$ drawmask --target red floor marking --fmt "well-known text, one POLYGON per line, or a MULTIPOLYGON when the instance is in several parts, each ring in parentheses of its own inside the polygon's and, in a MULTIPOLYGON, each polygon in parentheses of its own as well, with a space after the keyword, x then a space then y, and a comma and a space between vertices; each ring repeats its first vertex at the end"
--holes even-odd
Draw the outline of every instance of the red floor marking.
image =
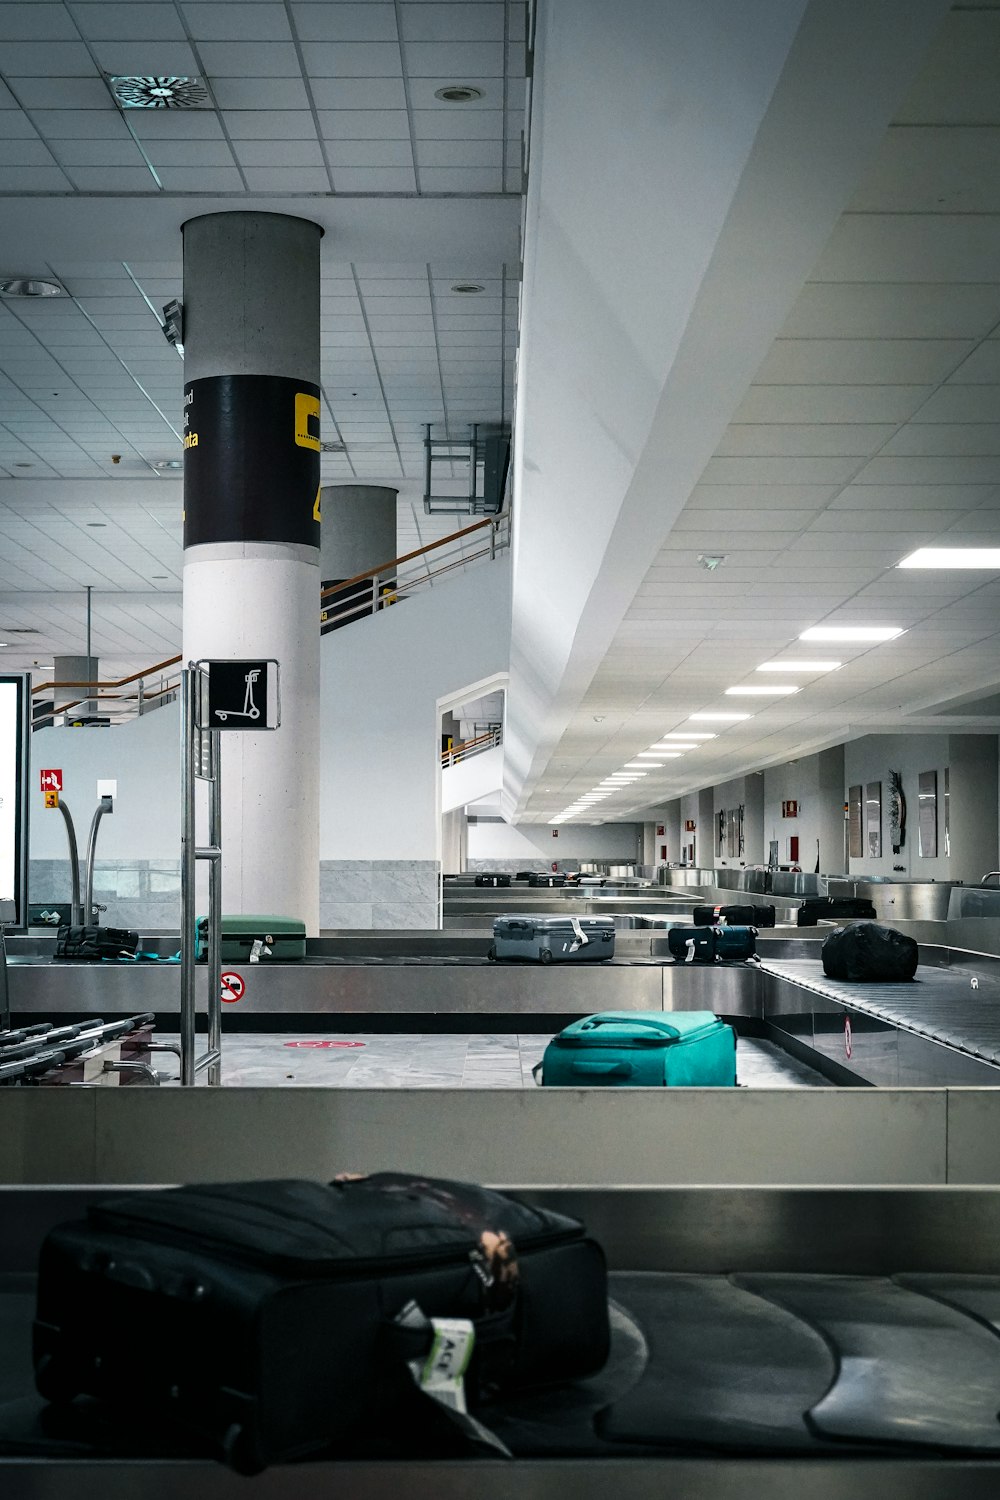
POLYGON ((285 1047, 290 1048, 324 1049, 343 1048, 360 1048, 365 1046, 365 1042, 324 1039, 320 1040, 295 1040, 284 1043, 285 1047))

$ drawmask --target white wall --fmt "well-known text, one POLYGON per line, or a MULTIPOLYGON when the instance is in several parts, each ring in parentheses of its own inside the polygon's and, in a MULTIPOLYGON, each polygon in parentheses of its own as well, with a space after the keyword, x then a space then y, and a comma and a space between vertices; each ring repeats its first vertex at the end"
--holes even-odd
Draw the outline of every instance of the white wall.
POLYGON ((523 824, 516 827, 502 823, 479 823, 468 825, 468 859, 473 860, 494 859, 557 862, 626 859, 642 860, 641 825, 630 823, 606 823, 598 826, 567 824, 558 829, 558 838, 552 838, 553 830, 548 824, 523 824))
POLYGON ((325 636, 321 653, 321 751, 320 860, 423 860, 440 858, 441 822, 439 796, 441 711, 453 695, 475 696, 506 669, 509 643, 510 554, 470 569, 355 626, 325 636))
POLYGON ((114 779, 118 782, 114 814, 101 820, 97 851, 99 859, 180 859, 180 762, 179 707, 176 703, 124 724, 107 728, 44 728, 31 735, 29 788, 31 793, 30 857, 34 859, 68 859, 64 820, 58 811, 43 809, 37 774, 41 768, 62 768, 65 800, 72 812, 82 859, 90 822, 97 800, 97 779, 114 779))
MULTIPOLYGON (((879 781, 882 785, 882 857, 876 860, 867 856, 849 861, 850 874, 861 875, 895 875, 900 879, 950 879, 951 862, 944 856, 944 825, 943 814, 944 770, 949 760, 949 740, 946 734, 936 735, 890 735, 870 736, 848 743, 845 748, 845 800, 849 786, 879 781), (918 856, 918 778, 920 771, 936 770, 938 778, 938 856, 935 860, 918 856), (890 833, 890 770, 901 771, 907 806, 906 841, 899 854, 893 854, 890 833), (894 870, 901 865, 903 872, 894 870)), ((862 812, 862 846, 867 850, 867 834, 862 812)))

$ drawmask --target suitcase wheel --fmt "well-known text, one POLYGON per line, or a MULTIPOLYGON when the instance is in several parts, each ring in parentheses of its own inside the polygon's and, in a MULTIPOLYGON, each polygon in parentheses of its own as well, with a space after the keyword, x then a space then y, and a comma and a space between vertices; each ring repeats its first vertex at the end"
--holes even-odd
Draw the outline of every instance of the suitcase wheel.
POLYGON ((491 944, 487 951, 487 957, 490 962, 496 961, 497 956, 495 946, 491 944))
POLYGON ((252 1477, 262 1472, 266 1466, 258 1457, 251 1438, 244 1426, 234 1422, 227 1430, 222 1439, 222 1447, 224 1460, 229 1467, 243 1476, 252 1477))
POLYGON ((542 949, 539 955, 539 959, 542 964, 548 964, 552 962, 553 956, 550 949, 542 949))
POLYGON ((57 1355, 45 1354, 37 1363, 35 1371, 36 1388, 44 1400, 57 1405, 69 1404, 84 1388, 74 1376, 72 1368, 66 1361, 61 1361, 57 1355))

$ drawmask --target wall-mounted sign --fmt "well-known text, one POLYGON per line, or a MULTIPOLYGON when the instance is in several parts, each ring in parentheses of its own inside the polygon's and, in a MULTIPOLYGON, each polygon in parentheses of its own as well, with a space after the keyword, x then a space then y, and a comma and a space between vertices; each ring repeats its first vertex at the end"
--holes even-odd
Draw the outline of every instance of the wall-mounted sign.
POLYGON ((862 822, 863 788, 861 784, 849 786, 848 799, 846 806, 848 815, 849 835, 848 848, 849 858, 856 859, 863 858, 864 850, 863 845, 862 822))
POLYGON ((47 790, 43 793, 44 799, 44 805, 46 809, 58 809, 59 805, 59 792, 56 790, 47 790))
POLYGON ((882 857, 882 831, 881 827, 882 809, 882 782, 874 782, 866 784, 865 793, 867 848, 868 858, 878 859, 882 857))
POLYGON ((62 769, 40 769, 40 789, 43 793, 49 791, 61 792, 63 788, 63 774, 62 769))
POLYGON ((798 801, 794 800, 784 800, 782 803, 782 818, 795 818, 798 814, 798 801))
POLYGON ((268 730, 276 729, 280 725, 279 668, 275 659, 250 660, 206 660, 198 663, 207 678, 207 693, 199 696, 198 727, 203 730, 216 729, 225 731, 268 730))
POLYGON ((696 822, 688 818, 685 822, 685 831, 690 832, 694 832, 696 829, 696 822))
POLYGON ((932 770, 920 773, 918 779, 918 856, 925 858, 936 858, 938 850, 937 825, 937 772, 932 770))
POLYGON ((559 835, 559 831, 556 827, 552 831, 552 837, 556 839, 559 835))
POLYGON ((656 836, 663 836, 665 833, 665 825, 656 825, 656 836))
POLYGON ((22 926, 26 925, 28 799, 29 735, 31 704, 31 687, 29 674, 0 675, 0 919, 9 925, 22 926))

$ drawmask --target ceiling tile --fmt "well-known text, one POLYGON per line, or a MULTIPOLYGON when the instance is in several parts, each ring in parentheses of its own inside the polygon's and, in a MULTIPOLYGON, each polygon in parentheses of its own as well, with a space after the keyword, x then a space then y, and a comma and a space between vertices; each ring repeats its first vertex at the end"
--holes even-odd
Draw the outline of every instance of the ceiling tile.
POLYGON ((309 101, 305 86, 296 63, 287 76, 273 78, 261 76, 260 71, 243 78, 214 77, 212 81, 213 91, 220 107, 224 110, 309 110, 309 101))
POLYGON ((179 141, 158 140, 147 143, 148 154, 156 167, 208 167, 233 166, 233 154, 225 140, 189 140, 179 141))
POLYGON ((74 77, 83 79, 91 77, 97 72, 85 45, 79 41, 6 41, 3 46, 2 63, 5 76, 15 81, 22 77, 43 78, 74 77))
POLYGON ((285 7, 277 0, 254 0, 250 3, 203 3, 199 0, 184 0, 182 9, 192 36, 198 41, 290 41, 291 34, 285 7))
POLYGON ((414 133, 419 140, 502 140, 504 134, 503 123, 504 119, 503 112, 497 109, 466 110, 457 108, 453 111, 438 108, 434 109, 417 109, 413 111, 414 133))
POLYGON ((184 31, 175 5, 144 0, 141 4, 129 3, 95 3, 91 0, 77 0, 72 9, 84 35, 91 41, 104 40, 121 41, 184 40, 184 31))
POLYGON ((316 131, 312 113, 306 110, 289 111, 269 110, 230 110, 225 113, 226 126, 233 140, 316 140, 316 131))
POLYGON ((394 78, 401 74, 402 68, 399 46, 395 43, 364 43, 360 42, 338 43, 307 42, 302 44, 302 51, 307 73, 314 78, 394 78))
POLYGON ((70 191, 72 186, 69 180, 58 167, 17 167, 0 165, 0 191, 7 192, 27 193, 44 191, 59 192, 70 191))
POLYGON ((926 64, 896 113, 895 121, 908 124, 1000 124, 1000 106, 996 86, 995 58, 1000 52, 1000 13, 971 5, 955 7, 947 17, 926 64))
POLYGON ((412 78, 435 78, 450 76, 454 82, 466 82, 471 78, 502 78, 504 73, 503 46, 497 43, 432 43, 406 42, 405 47, 406 69, 412 78))
POLYGON ((202 140, 223 139, 223 134, 218 114, 209 110, 192 110, 183 112, 138 110, 131 113, 131 122, 138 137, 148 142, 183 140, 202 140))
POLYGON ((64 139, 53 143, 53 149, 60 163, 66 166, 100 165, 105 167, 116 166, 140 166, 148 174, 140 151, 132 140, 84 139, 64 139))
POLYGON ((88 66, 82 71, 95 76, 67 77, 49 77, 43 72, 37 76, 18 78, 16 83, 18 97, 26 109, 78 110, 102 109, 117 113, 106 84, 97 74, 88 58, 88 66))
POLYGON ((192 168, 164 166, 157 169, 165 190, 172 192, 229 192, 238 193, 244 190, 238 170, 234 167, 192 168))
MULTIPOLYGON (((295 78, 299 73, 299 66, 295 47, 292 42, 203 42, 199 44, 199 53, 209 78, 213 80, 226 78, 247 79, 265 78, 284 79, 295 78)), ((221 97, 220 104, 223 108, 234 107, 221 97)))
POLYGON ((815 281, 840 281, 994 283, 1000 250, 1000 216, 845 214, 838 222, 812 274, 815 281))
POLYGON ((63 4, 47 3, 26 4, 22 3, 0 3, 0 41, 77 39, 79 34, 63 4))
POLYGON ((246 140, 234 142, 234 148, 238 161, 245 167, 258 167, 277 166, 303 168, 316 167, 323 168, 323 157, 318 141, 278 139, 273 141, 261 140, 246 140))
MULTIPOLYGON (((193 53, 187 42, 150 39, 143 41, 99 41, 94 43, 94 53, 101 68, 108 74, 123 76, 170 75, 177 76, 198 76, 199 70, 193 53)), ((87 69, 76 69, 78 73, 87 69)))
POLYGON ((498 193, 503 190, 499 171, 495 169, 422 167, 420 171, 421 191, 465 194, 474 193, 498 193))
POLYGON ((416 192, 416 184, 413 171, 394 168, 341 168, 334 170, 334 186, 337 193, 351 193, 416 192))
POLYGON ((974 422, 992 422, 1000 411, 1000 383, 993 385, 961 385, 956 383, 942 387, 927 399, 911 419, 916 423, 953 422, 967 421, 974 422))
POLYGON ((333 140, 409 140, 409 123, 405 110, 342 110, 318 111, 319 126, 325 138, 333 140))
POLYGON ((418 4, 404 4, 401 8, 402 35, 407 41, 445 43, 472 41, 479 42, 502 42, 504 38, 504 5, 500 3, 422 3, 418 4))
POLYGON ((313 97, 318 110, 352 110, 405 109, 407 101, 402 76, 395 77, 375 78, 314 78, 312 85, 313 97))
POLYGON ((971 349, 970 342, 958 340, 931 340, 777 339, 754 377, 756 384, 853 384, 926 384, 945 379, 971 349))
POLYGON ((396 41, 397 33, 394 5, 390 3, 339 3, 332 5, 309 0, 309 3, 292 4, 292 11, 297 31, 303 42, 396 41))
POLYGON ((349 167, 404 167, 412 169, 412 155, 409 138, 400 140, 355 140, 341 141, 331 140, 327 142, 327 153, 332 168, 349 167))
POLYGON ((981 343, 950 377, 949 384, 955 385, 966 384, 978 384, 995 385, 1000 384, 1000 338, 981 343))
POLYGON ((778 424, 732 424, 723 435, 717 450, 718 456, 824 456, 851 455, 862 457, 871 455, 891 438, 897 428, 889 424, 841 424, 831 423, 809 424, 782 423, 778 424))
POLYGON ((325 168, 267 167, 249 167, 244 170, 248 186, 252 191, 329 192, 329 179, 325 168))
POLYGON ((450 167, 499 169, 503 163, 503 144, 501 140, 435 140, 417 142, 417 160, 420 168, 450 167))
POLYGON ((991 128, 981 125, 974 127, 908 127, 891 130, 874 163, 851 202, 851 210, 857 212, 988 212, 1000 211, 1000 181, 994 167, 1000 145, 1000 125, 991 128))
POLYGON ((1000 285, 901 285, 810 282, 803 288, 782 330, 781 337, 804 338, 980 338, 1000 319, 1000 285))

